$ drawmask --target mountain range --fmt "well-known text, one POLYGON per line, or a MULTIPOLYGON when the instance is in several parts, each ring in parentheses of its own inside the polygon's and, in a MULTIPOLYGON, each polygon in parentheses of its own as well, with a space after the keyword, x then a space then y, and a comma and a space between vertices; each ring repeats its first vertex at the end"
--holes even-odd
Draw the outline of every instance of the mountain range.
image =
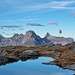
POLYGON ((73 38, 71 38, 59 37, 50 35, 47 31, 47 33, 44 38, 42 38, 33 31, 31 30, 28 31, 24 34, 26 35, 20 34, 13 34, 15 35, 9 38, 3 37, 4 36, 0 35, 0 47, 5 46, 35 46, 43 44, 51 43, 58 44, 66 45, 66 44, 74 42, 73 38))

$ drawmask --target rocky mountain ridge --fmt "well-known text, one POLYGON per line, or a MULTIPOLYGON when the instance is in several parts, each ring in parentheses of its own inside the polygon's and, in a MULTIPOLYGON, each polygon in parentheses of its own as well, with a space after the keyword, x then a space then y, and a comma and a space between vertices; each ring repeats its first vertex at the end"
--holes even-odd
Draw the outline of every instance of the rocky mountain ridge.
POLYGON ((44 38, 42 38, 35 33, 34 31, 30 30, 28 31, 27 31, 25 35, 21 34, 16 34, 13 36, 9 38, 6 38, 1 35, 0 36, 0 47, 5 46, 35 46, 48 43, 60 44, 65 45, 69 43, 70 43, 74 42, 73 38, 72 38, 58 37, 50 35, 48 32, 44 38))
POLYGON ((44 38, 48 39, 48 41, 49 39, 51 43, 55 44, 59 44, 66 45, 66 44, 74 42, 73 38, 71 38, 59 37, 50 35, 47 31, 47 33, 44 38))

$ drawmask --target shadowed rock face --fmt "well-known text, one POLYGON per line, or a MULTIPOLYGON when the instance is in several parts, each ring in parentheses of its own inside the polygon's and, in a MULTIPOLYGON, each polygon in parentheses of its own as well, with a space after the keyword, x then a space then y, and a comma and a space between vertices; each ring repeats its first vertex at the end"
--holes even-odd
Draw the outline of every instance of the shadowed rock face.
POLYGON ((20 34, 15 34, 15 35, 9 38, 6 38, 1 35, 0 36, 0 46, 18 46, 16 45, 20 46, 24 45, 22 46, 35 46, 43 44, 50 43, 50 42, 56 44, 62 44, 63 45, 74 42, 72 38, 68 38, 60 37, 53 36, 48 33, 46 35, 44 38, 39 37, 41 36, 36 35, 36 33, 34 31, 31 30, 27 31, 25 35, 22 34, 18 35, 20 34))

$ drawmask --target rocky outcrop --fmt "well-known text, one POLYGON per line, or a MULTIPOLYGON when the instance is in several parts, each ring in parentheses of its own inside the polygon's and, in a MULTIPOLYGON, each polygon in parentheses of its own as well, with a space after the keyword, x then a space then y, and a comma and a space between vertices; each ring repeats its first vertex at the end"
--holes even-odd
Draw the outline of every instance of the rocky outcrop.
MULTIPOLYGON (((53 57, 55 59, 52 61, 48 62, 44 62, 41 64, 50 65, 56 65, 64 69, 66 69, 75 70, 75 43, 71 43, 73 44, 69 44, 64 46, 55 47, 57 46, 52 46, 50 49, 50 46, 48 51, 47 49, 45 53, 42 54, 45 54, 46 52, 46 56, 48 54, 49 55, 50 53, 50 57, 53 57), (49 53, 49 51, 50 51, 50 52, 49 53)), ((41 53, 42 53, 42 52, 41 51, 41 53)))
POLYGON ((17 50, 17 48, 12 49, 14 48, 12 47, 7 47, 9 48, 4 49, 6 48, 0 48, 0 65, 6 65, 4 64, 15 62, 19 60, 25 61, 25 60, 33 58, 35 59, 36 58, 40 55, 38 50, 34 49, 32 49, 26 48, 28 49, 24 48, 26 49, 22 48, 22 50, 17 50), (11 49, 11 50, 10 51, 10 49, 11 49))
POLYGON ((30 56, 30 58, 34 56, 39 56, 39 51, 37 50, 26 50, 22 52, 20 56, 21 60, 23 58, 29 58, 30 56))
POLYGON ((66 69, 75 70, 75 64, 69 65, 69 64, 64 67, 62 68, 66 69))

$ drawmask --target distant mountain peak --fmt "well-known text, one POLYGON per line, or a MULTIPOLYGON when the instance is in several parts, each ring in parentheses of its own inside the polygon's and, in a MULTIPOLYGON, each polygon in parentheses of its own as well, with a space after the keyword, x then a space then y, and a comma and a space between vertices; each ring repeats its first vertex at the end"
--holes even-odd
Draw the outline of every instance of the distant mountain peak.
POLYGON ((26 32, 25 36, 29 37, 32 36, 30 37, 36 36, 36 33, 34 31, 30 30, 26 32))
POLYGON ((45 36, 46 37, 52 36, 47 32, 45 36))
POLYGON ((19 34, 17 33, 12 36, 15 37, 19 36, 19 34))
POLYGON ((1 34, 0 37, 0 38, 4 38, 1 34))
POLYGON ((36 33, 32 30, 30 30, 25 33, 36 33))

